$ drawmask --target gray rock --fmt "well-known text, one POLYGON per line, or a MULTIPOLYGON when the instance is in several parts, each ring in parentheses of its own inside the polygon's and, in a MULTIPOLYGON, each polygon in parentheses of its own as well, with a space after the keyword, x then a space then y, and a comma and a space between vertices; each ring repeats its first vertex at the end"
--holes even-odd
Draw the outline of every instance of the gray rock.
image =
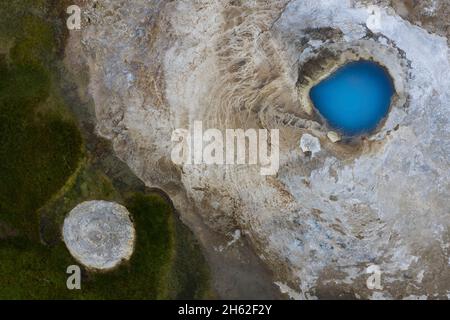
POLYGON ((133 224, 130 219, 130 215, 126 208, 116 203, 103 201, 88 201, 77 205, 68 215, 65 219, 63 229, 63 237, 66 245, 73 257, 87 268, 102 270, 106 270, 114 268, 123 261, 130 259, 134 248, 135 232, 133 224))

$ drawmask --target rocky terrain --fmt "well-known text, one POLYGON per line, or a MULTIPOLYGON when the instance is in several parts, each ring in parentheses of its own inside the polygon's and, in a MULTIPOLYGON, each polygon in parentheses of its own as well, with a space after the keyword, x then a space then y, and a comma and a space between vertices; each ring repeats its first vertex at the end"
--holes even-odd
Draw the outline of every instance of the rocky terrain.
POLYGON ((135 230, 128 211, 126 208, 116 203, 103 201, 88 201, 80 204, 73 209, 68 215, 65 220, 63 228, 63 235, 66 245, 73 256, 85 266, 92 269, 105 270, 111 269, 119 265, 121 262, 128 261, 133 253, 135 238, 135 230))
POLYGON ((94 100, 98 134, 111 140, 116 153, 148 186, 161 188, 169 195, 184 221, 202 242, 217 284, 222 277, 233 279, 223 266, 229 264, 231 270, 242 270, 241 279, 250 279, 248 283, 218 288, 222 297, 243 296, 234 289, 256 285, 255 297, 274 283, 289 297, 299 299, 331 298, 418 299, 448 298, 450 293, 449 250, 450 242, 450 141, 449 114, 450 103, 449 6, 447 0, 423 1, 363 1, 337 0, 224 1, 88 0, 79 2, 83 12, 82 30, 72 32, 66 48, 66 65, 76 74, 84 70, 89 80, 85 95, 94 100), (396 93, 388 116, 374 135, 347 140, 332 134, 326 124, 318 118, 308 100, 308 88, 345 62, 362 58, 377 61, 387 69, 394 81, 396 93), (280 170, 276 176, 261 176, 256 166, 175 165, 171 160, 172 130, 188 127, 196 120, 202 120, 205 128, 257 128, 280 129, 280 170), (382 288, 373 290, 366 287, 367 267, 377 264, 382 272, 382 288))

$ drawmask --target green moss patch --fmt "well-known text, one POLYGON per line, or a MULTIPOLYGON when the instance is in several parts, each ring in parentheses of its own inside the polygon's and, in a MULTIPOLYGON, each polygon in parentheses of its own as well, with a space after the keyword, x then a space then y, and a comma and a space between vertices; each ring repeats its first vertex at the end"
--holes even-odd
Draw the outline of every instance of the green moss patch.
POLYGON ((82 141, 81 136, 74 121, 67 120, 61 117, 56 110, 37 116, 34 111, 42 104, 48 103, 50 91, 50 78, 47 71, 43 67, 36 65, 18 65, 6 66, 4 62, 0 67, 0 160, 0 219, 6 221, 21 231, 24 236, 36 237, 37 229, 33 228, 37 223, 36 210, 43 205, 56 192, 64 185, 66 180, 76 168, 80 158, 82 141))
MULTIPOLYGON (((205 298, 207 279, 207 273, 202 256, 189 255, 189 249, 184 253, 185 263, 180 265, 175 259, 176 251, 175 239, 173 229, 175 225, 171 207, 163 198, 156 194, 137 194, 132 195, 126 202, 128 210, 132 214, 137 231, 136 248, 131 260, 111 272, 105 273, 82 271, 81 290, 68 290, 66 286, 67 275, 66 270, 69 265, 77 264, 70 255, 61 241, 50 248, 23 238, 15 238, 0 242, 0 256, 2 260, 0 267, 0 299, 157 299, 180 298, 205 298)), ((184 238, 187 242, 193 244, 192 239, 184 238)), ((194 252, 199 252, 198 248, 194 248, 194 252)))

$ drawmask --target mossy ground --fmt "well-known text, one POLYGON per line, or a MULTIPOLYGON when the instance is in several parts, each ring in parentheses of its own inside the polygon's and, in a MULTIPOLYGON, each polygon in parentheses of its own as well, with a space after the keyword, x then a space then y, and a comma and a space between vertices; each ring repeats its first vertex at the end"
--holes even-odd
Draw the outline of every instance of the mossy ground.
MULTIPOLYGON (((26 238, 17 237, 0 241, 0 256, 2 260, 0 267, 0 298, 5 299, 164 299, 173 297, 180 287, 173 288, 169 278, 173 271, 180 272, 173 269, 174 227, 173 216, 170 205, 158 195, 135 194, 125 202, 132 215, 137 228, 137 239, 135 251, 130 261, 111 272, 103 273, 83 271, 82 290, 68 290, 66 286, 67 275, 66 268, 70 265, 77 264, 70 255, 63 243, 59 241, 50 247, 30 240, 26 238)), ((198 292, 193 292, 193 299, 198 292)))
POLYGON ((75 169, 82 156, 82 140, 74 119, 70 117, 57 89, 50 62, 57 59, 57 45, 55 33, 50 23, 35 13, 45 11, 45 1, 7 1, 0 4, 0 31, 1 37, 8 46, 2 48, 0 58, 0 134, 1 138, 0 151, 0 216, 4 222, 17 229, 22 236, 34 239, 38 238, 36 226, 38 219, 36 212, 54 193, 64 185, 67 178, 75 169))
POLYGON ((202 298, 208 291, 208 271, 200 251, 190 232, 178 219, 169 203, 161 196, 141 188, 118 188, 123 181, 116 183, 97 162, 91 151, 87 150, 75 118, 65 102, 54 65, 54 61, 60 61, 63 44, 63 21, 58 17, 66 9, 52 0, 15 0, 0 2, 0 131, 0 299, 135 299, 202 298), (83 270, 82 290, 69 291, 66 286, 67 275, 66 270, 69 265, 77 264, 70 255, 61 239, 61 227, 66 213, 80 202, 95 199, 111 200, 124 204, 132 214, 137 230, 137 239, 135 251, 130 261, 109 273, 97 273, 83 270))

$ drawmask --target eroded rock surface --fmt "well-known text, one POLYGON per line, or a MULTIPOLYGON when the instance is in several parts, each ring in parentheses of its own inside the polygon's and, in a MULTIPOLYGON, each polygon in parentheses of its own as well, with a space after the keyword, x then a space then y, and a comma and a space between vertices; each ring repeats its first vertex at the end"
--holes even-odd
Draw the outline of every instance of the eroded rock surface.
MULTIPOLYGON (((313 0, 271 1, 106 1, 84 1, 85 22, 81 33, 72 34, 67 50, 68 63, 74 70, 85 63, 88 67, 90 80, 89 90, 95 102, 99 133, 113 141, 116 152, 147 185, 162 188, 170 195, 176 207, 195 232, 193 213, 199 213, 202 221, 221 234, 233 234, 237 228, 274 273, 274 279, 282 291, 294 298, 447 298, 450 290, 449 253, 450 195, 450 77, 449 47, 441 24, 427 30, 401 17, 388 1, 313 0), (304 99, 304 89, 345 61, 370 57, 386 67, 394 80, 397 95, 387 119, 377 133, 360 141, 354 146, 328 139, 329 127, 318 121, 304 99), (196 120, 202 120, 205 126, 215 128, 280 128, 280 170, 277 176, 263 177, 254 166, 229 167, 193 165, 177 166, 171 162, 171 133, 176 128, 186 128, 196 120), (305 133, 319 139, 321 150, 311 158, 302 151, 298 143, 305 133), (371 290, 366 285, 366 268, 376 264, 382 272, 382 289, 371 290)), ((414 15, 420 18, 430 14, 431 7, 414 9, 414 15)), ((438 21, 450 18, 441 12, 435 12, 438 21)), ((439 7, 444 1, 434 1, 439 7)))
POLYGON ((135 230, 128 211, 126 208, 116 203, 103 201, 87 201, 78 205, 72 210, 64 220, 63 231, 63 239, 72 256, 86 267, 91 269, 104 270, 112 269, 124 261, 129 260, 133 252, 135 237, 135 230))

